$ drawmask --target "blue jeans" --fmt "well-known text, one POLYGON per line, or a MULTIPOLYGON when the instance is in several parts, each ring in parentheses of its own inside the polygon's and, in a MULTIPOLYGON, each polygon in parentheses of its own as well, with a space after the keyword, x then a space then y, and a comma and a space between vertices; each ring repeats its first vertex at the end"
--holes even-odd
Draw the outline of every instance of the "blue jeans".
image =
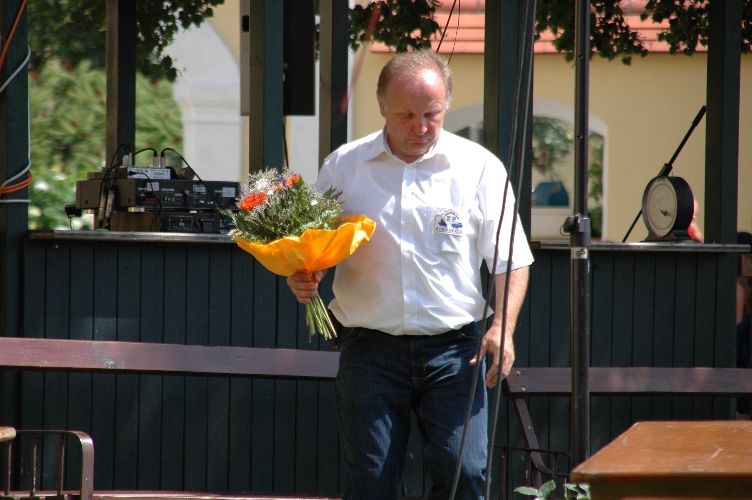
MULTIPOLYGON (((473 372, 469 361, 477 352, 478 324, 471 325, 437 336, 410 336, 398 337, 365 328, 343 328, 340 335, 340 365, 335 387, 335 395, 341 440, 344 452, 346 482, 343 500, 392 500, 398 498, 410 429, 410 410, 416 413, 425 471, 432 486, 428 496, 432 500, 448 499, 451 490, 473 372)), ((478 379, 463 455, 461 474, 455 500, 476 500, 482 497, 488 438, 484 363, 478 379)))

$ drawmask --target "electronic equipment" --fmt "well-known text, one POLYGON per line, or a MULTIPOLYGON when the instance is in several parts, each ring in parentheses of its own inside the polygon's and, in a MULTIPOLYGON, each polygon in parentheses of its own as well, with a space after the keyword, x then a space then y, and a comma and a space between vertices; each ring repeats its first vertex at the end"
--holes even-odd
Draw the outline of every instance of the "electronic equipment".
POLYGON ((107 190, 102 189, 103 179, 80 181, 76 182, 76 209, 98 211, 104 193, 114 193, 111 205, 108 200, 107 205, 110 210, 135 212, 144 211, 213 211, 218 208, 227 209, 235 209, 234 203, 239 193, 239 183, 226 181, 206 181, 173 179, 165 180, 134 178, 117 178, 105 180, 107 190))
POLYGON ((220 233, 225 234, 235 227, 231 218, 217 213, 169 213, 161 215, 161 227, 160 231, 165 232, 198 233, 220 233))
POLYGON ((126 212, 113 212, 108 228, 113 231, 138 232, 163 232, 221 234, 226 234, 236 227, 231 217, 215 212, 158 212, 154 211, 144 212, 126 212))
POLYGON ((90 172, 87 173, 87 180, 96 180, 106 178, 110 179, 119 178, 139 178, 149 180, 168 180, 177 176, 171 167, 160 168, 132 166, 127 166, 114 169, 109 172, 102 171, 90 172))

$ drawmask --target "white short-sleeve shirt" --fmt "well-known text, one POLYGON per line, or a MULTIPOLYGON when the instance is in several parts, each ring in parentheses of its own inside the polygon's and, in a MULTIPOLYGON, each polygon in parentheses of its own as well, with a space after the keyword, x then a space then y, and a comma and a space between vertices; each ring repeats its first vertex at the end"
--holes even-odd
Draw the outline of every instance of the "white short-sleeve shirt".
MULTIPOLYGON (((480 266, 483 258, 490 270, 493 262, 497 229, 507 177, 502 163, 482 146, 442 130, 437 144, 420 159, 408 164, 392 154, 386 142, 386 131, 381 131, 341 147, 325 160, 316 184, 321 189, 335 188, 340 192, 344 215, 365 215, 377 223, 371 239, 336 267, 333 288, 335 298, 328 307, 343 325, 365 327, 396 335, 432 335, 442 333, 481 319, 485 302, 482 294, 480 266)), ((514 198, 510 186, 507 195, 495 274, 506 272, 511 228, 515 227, 512 269, 530 265, 533 260, 524 232, 514 210, 514 198)))

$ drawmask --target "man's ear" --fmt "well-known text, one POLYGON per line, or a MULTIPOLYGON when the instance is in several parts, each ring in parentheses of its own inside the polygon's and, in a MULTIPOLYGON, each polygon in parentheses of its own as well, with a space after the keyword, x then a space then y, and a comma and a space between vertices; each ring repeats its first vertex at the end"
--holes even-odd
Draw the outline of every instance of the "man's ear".
POLYGON ((379 96, 377 99, 379 107, 380 115, 381 113, 382 117, 386 118, 386 107, 382 101, 382 100, 379 96))

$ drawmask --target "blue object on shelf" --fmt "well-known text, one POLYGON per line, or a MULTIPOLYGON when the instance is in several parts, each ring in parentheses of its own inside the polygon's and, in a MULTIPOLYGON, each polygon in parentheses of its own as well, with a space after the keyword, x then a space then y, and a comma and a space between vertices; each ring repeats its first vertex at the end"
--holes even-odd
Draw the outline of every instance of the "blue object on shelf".
POLYGON ((537 206, 569 206, 569 196, 562 182, 551 182, 543 181, 538 184, 533 191, 532 196, 532 205, 537 206))

